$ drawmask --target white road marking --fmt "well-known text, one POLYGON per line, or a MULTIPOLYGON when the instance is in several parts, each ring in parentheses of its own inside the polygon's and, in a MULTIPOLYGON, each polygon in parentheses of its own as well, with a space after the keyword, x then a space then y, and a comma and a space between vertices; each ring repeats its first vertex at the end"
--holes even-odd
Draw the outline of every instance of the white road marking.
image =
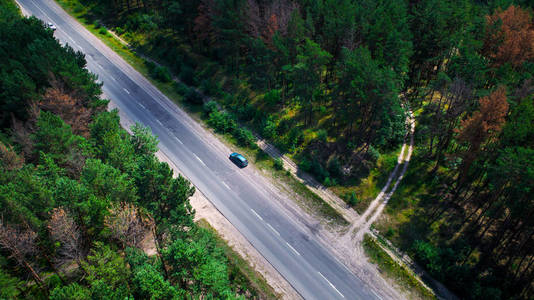
POLYGON ((288 243, 286 241, 287 246, 298 255, 300 256, 300 253, 288 243))
POLYGON ((227 189, 231 190, 231 188, 223 181, 222 183, 227 189))
POLYGON ((275 229, 268 223, 267 222, 267 226, 274 232, 279 236, 280 236, 280 233, 275 229))
POLYGON ((116 82, 116 79, 114 77, 110 77, 112 80, 116 82))
POLYGON ((176 139, 179 143, 183 145, 183 143, 180 139, 176 137, 176 139))
POLYGON ((326 278, 321 272, 318 272, 318 273, 332 288, 340 295, 344 298, 345 298, 343 294, 326 278))
POLYGON ((146 110, 146 107, 141 103, 139 103, 139 104, 142 108, 146 110))
POLYGON ((103 67, 98 63, 96 63, 96 64, 99 68, 103 70, 103 67))
POLYGON ((130 92, 125 88, 122 89, 128 94, 130 94, 130 92))
POLYGON ((257 217, 261 220, 263 221, 263 219, 255 210, 251 208, 251 210, 256 216, 257 217))
POLYGON ((371 291, 378 299, 382 300, 382 299, 375 291, 371 289, 371 291))
POLYGON ((156 121, 159 125, 163 127, 163 125, 157 118, 156 121))
POLYGON ((204 162, 195 154, 193 154, 197 160, 198 160, 205 166, 206 166, 204 162))

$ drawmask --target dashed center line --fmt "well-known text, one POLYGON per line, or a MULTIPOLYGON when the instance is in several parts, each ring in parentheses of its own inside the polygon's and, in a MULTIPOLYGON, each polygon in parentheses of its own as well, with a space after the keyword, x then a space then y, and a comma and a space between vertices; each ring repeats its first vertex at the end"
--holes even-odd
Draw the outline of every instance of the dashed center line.
POLYGON ((141 103, 139 103, 139 104, 142 108, 146 110, 146 107, 141 103))
POLYGON ((317 272, 335 291, 342 297, 345 298, 343 294, 326 278, 321 272, 317 272))
POLYGON ((193 154, 197 160, 198 160, 205 166, 206 166, 204 162, 195 154, 193 154))
POLYGON ((279 237, 280 235, 280 234, 275 228, 274 230, 274 226, 273 228, 268 222, 267 225, 273 232, 275 232, 279 237))
POLYGON ((99 68, 103 70, 103 67, 98 63, 96 63, 96 64, 99 68))
POLYGON ((294 252, 298 255, 300 256, 301 254, 287 242, 286 241, 287 246, 294 252))
POLYGON ((251 210, 256 216, 257 217, 261 220, 263 221, 263 219, 255 210, 251 208, 251 210))
POLYGON ((179 143, 183 145, 183 143, 180 139, 176 137, 176 139, 179 143))
POLYGON ((161 120, 160 122, 157 118, 156 121, 159 125, 163 127, 163 124, 161 122, 161 120))
POLYGON ((128 94, 130 94, 130 92, 125 88, 122 89, 128 94))
POLYGON ((226 188, 230 190, 231 188, 223 181, 222 183, 226 188))

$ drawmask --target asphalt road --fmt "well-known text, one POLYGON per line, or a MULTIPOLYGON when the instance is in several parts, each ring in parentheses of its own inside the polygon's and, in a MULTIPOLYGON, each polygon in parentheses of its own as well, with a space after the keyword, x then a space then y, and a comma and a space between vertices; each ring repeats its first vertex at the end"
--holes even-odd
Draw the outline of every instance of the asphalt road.
POLYGON ((313 237, 304 231, 302 225, 293 219, 271 200, 281 195, 274 195, 270 189, 261 186, 262 180, 256 180, 258 175, 247 169, 240 169, 228 160, 229 153, 221 153, 220 147, 214 146, 202 128, 153 86, 141 75, 65 12, 52 0, 17 0, 25 13, 31 14, 45 21, 54 23, 57 27, 55 35, 61 42, 85 53, 88 64, 88 69, 97 74, 104 84, 103 91, 117 107, 131 119, 151 128, 154 134, 158 136, 160 149, 180 170, 215 206, 305 299, 376 299, 375 293, 343 265, 322 245, 313 237))

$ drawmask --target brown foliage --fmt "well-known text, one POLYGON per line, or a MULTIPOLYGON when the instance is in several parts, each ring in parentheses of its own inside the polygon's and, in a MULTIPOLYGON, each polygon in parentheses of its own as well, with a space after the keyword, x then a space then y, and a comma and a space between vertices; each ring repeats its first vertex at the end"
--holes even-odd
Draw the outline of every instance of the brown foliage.
POLYGON ((58 250, 59 257, 57 258, 58 262, 62 262, 66 260, 73 260, 79 261, 84 256, 82 244, 82 237, 78 226, 72 217, 62 208, 56 208, 52 210, 50 219, 47 227, 52 240, 60 243, 60 246, 58 250))
POLYGON ((17 155, 17 154, 13 149, 13 147, 9 145, 7 146, 0 142, 0 160, 3 164, 4 168, 11 171, 12 170, 19 169, 23 166, 24 162, 24 158, 17 155))
POLYGON ((246 20, 247 30, 250 35, 256 37, 260 37, 268 44, 270 43, 275 32, 279 31, 282 35, 286 35, 289 23, 291 19, 293 11, 299 7, 295 2, 286 0, 269 1, 269 2, 254 0, 247 0, 246 20))
POLYGON ((532 19, 528 11, 524 10, 517 6, 512 5, 505 10, 499 9, 492 15, 486 17, 487 24, 486 28, 487 32, 483 50, 485 55, 493 61, 494 66, 498 67, 506 63, 511 63, 513 67, 518 67, 524 62, 534 58, 534 27, 532 23, 532 19))
POLYGON ((54 79, 50 79, 51 87, 47 89, 41 100, 38 104, 41 109, 51 112, 61 117, 66 123, 70 125, 74 133, 85 137, 89 137, 89 131, 88 124, 90 123, 92 115, 92 111, 83 105, 83 100, 76 97, 71 94, 67 93, 60 82, 54 79))
POLYGON ((123 247, 138 247, 142 241, 147 231, 149 230, 153 223, 148 217, 143 217, 136 206, 131 203, 124 203, 124 202, 114 206, 110 210, 110 215, 106 217, 105 222, 106 227, 110 229, 112 237, 119 241, 123 244, 123 247))
POLYGON ((28 270, 36 282, 42 287, 43 283, 40 277, 30 263, 28 257, 35 256, 38 252, 36 244, 37 234, 30 229, 23 230, 4 223, 0 220, 0 247, 8 251, 10 254, 9 258, 15 259, 20 265, 28 270))
POLYGON ((459 133, 457 139, 461 142, 467 142, 469 145, 469 149, 464 155, 464 164, 462 169, 466 171, 479 152, 484 143, 490 142, 497 137, 505 123, 505 118, 508 111, 508 105, 505 88, 501 86, 488 96, 479 99, 480 108, 472 116, 462 121, 460 129, 456 130, 459 133))
POLYGON ((193 30, 197 36, 197 39, 202 42, 212 43, 214 40, 214 31, 212 25, 212 21, 211 16, 213 13, 209 6, 201 3, 198 8, 198 16, 194 20, 194 25, 193 30))

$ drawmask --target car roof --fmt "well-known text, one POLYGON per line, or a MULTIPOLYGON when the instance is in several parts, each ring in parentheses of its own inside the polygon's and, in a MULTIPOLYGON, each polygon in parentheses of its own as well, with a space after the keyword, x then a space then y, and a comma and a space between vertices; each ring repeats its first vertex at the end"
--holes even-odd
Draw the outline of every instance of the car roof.
POLYGON ((235 152, 230 155, 234 157, 235 157, 242 161, 243 162, 247 161, 245 157, 242 155, 238 153, 235 152))

